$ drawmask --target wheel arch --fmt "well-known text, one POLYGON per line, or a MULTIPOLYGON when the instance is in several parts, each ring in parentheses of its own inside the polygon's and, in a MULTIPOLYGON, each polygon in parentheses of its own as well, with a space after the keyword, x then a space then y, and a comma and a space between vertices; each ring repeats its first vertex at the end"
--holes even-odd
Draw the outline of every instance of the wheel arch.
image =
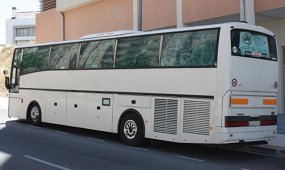
POLYGON ((140 120, 143 127, 143 135, 145 138, 145 125, 144 120, 139 111, 138 111, 134 109, 128 109, 124 111, 121 115, 118 122, 117 128, 117 132, 119 135, 120 131, 119 133, 120 129, 120 125, 123 118, 124 117, 129 114, 133 114, 137 116, 140 120))
POLYGON ((29 114, 28 114, 30 109, 31 109, 32 106, 37 105, 38 105, 41 112, 42 113, 41 107, 39 103, 36 101, 34 100, 30 102, 27 108, 26 113, 26 120, 29 120, 30 119, 29 114))

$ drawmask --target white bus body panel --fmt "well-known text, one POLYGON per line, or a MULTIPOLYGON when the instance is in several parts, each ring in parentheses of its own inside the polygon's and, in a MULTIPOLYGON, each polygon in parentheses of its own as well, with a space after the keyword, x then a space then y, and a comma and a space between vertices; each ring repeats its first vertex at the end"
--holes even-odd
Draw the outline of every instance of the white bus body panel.
POLYGON ((15 93, 11 93, 13 94, 10 94, 9 99, 9 103, 8 107, 9 113, 8 111, 9 117, 13 117, 17 118, 26 119, 26 115, 22 113, 26 113, 26 109, 25 111, 24 108, 22 101, 21 103, 22 99, 23 98, 21 98, 16 94, 15 96, 15 93))
POLYGON ((70 126, 80 127, 84 127, 84 125, 86 121, 88 118, 85 113, 86 113, 86 94, 84 93, 78 93, 68 92, 67 95, 67 109, 66 120, 66 124, 70 126))
POLYGON ((80 126, 88 129, 92 129, 109 132, 112 132, 113 112, 114 99, 113 94, 102 94, 86 93, 86 111, 81 113, 82 114, 81 118, 83 122, 83 124, 84 125, 80 126), (102 100, 103 98, 110 99, 110 106, 104 105, 102 105, 102 100))
POLYGON ((166 94, 181 95, 214 96, 215 92, 216 76, 216 68, 185 68, 181 69, 173 68, 171 69, 135 69, 97 70, 81 70, 75 71, 71 70, 67 71, 64 70, 60 71, 46 71, 28 74, 21 76, 21 88, 34 89, 61 90, 91 91, 92 92, 106 92, 144 93, 166 94))
MULTIPOLYGON (((150 138, 178 142, 195 142, 200 143, 201 139, 196 137, 200 135, 204 142, 211 142, 209 135, 202 135, 186 133, 179 129, 184 125, 179 123, 183 119, 182 114, 184 100, 189 99, 182 97, 170 97, 170 99, 174 99, 178 101, 178 112, 176 129, 177 133, 173 135, 165 133, 154 132, 154 101, 157 97, 161 98, 165 95, 200 96, 213 97, 215 93, 215 88, 216 68, 205 68, 197 69, 185 68, 181 69, 173 68, 171 69, 139 69, 127 70, 123 69, 113 70, 90 70, 68 71, 51 71, 34 73, 21 76, 21 86, 19 96, 23 97, 25 102, 30 102, 23 96, 28 96, 37 92, 39 96, 46 96, 47 104, 46 111, 42 107, 43 121, 46 122, 72 126, 117 133, 119 120, 123 112, 129 109, 134 109, 142 116, 145 126, 145 137, 150 138), (110 98, 110 106, 102 106, 102 98, 110 98), (101 106, 101 110, 97 110, 97 106, 101 106), (57 108, 53 105, 57 101, 57 108), (59 81, 64 78, 66 81, 59 81), (77 108, 73 107, 77 103, 77 108), (134 99, 135 104, 131 103, 134 99), (24 91, 25 95, 21 95, 24 91)), ((194 97, 192 100, 201 100, 194 97)), ((38 98, 33 95, 33 98, 38 98)), ((211 103, 214 103, 212 98, 211 103)), ((209 129, 209 124, 206 128, 209 129)))
MULTIPOLYGON (((45 91, 41 91, 43 96, 47 96, 46 98, 47 102, 46 106, 46 110, 45 114, 43 113, 45 115, 46 119, 45 121, 49 123, 61 124, 62 125, 67 125, 66 119, 67 115, 67 107, 66 98, 67 96, 66 92, 59 92, 45 91)), ((34 93, 34 90, 28 90, 31 94, 34 93)), ((40 107, 42 107, 41 104, 40 107)))

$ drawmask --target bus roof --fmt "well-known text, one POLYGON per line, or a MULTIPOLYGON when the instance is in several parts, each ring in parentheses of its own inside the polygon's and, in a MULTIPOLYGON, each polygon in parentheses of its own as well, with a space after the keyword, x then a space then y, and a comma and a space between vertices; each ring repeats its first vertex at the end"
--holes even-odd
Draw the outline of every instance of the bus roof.
POLYGON ((30 45, 26 46, 20 46, 15 48, 25 48, 43 46, 51 45, 68 44, 72 43, 81 42, 110 39, 116 38, 120 38, 137 36, 148 35, 152 35, 164 33, 180 32, 194 30, 198 30, 215 28, 228 27, 235 27, 243 29, 247 29, 262 32, 272 36, 274 36, 274 34, 270 31, 260 26, 259 26, 248 24, 244 22, 226 22, 228 23, 215 24, 198 26, 179 28, 175 28, 159 30, 149 31, 144 32, 140 31, 126 30, 110 32, 93 34, 83 36, 78 40, 63 41, 55 42, 51 42, 47 43, 30 45))
POLYGON ((126 30, 123 30, 119 31, 107 32, 101 33, 91 34, 85 35, 80 38, 80 40, 88 40, 97 38, 110 37, 114 37, 116 36, 130 34, 139 33, 142 31, 126 30))

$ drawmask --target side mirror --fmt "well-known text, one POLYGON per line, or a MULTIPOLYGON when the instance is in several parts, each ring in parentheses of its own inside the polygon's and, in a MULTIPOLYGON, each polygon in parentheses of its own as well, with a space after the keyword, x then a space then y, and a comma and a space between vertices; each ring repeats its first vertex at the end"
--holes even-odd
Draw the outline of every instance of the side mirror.
POLYGON ((8 71, 9 70, 4 70, 3 73, 5 76, 5 87, 8 89, 12 88, 11 87, 10 82, 9 84, 10 81, 8 75, 7 77, 8 71))
POLYGON ((3 73, 5 76, 8 74, 8 70, 4 70, 3 73))
POLYGON ((7 89, 11 89, 11 86, 9 82, 10 82, 9 77, 5 77, 5 86, 7 89))

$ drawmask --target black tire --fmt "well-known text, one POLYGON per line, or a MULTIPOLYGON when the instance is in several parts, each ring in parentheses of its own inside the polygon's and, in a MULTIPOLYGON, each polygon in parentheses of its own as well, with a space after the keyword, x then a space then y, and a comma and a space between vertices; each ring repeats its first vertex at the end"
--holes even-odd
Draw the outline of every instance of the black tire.
POLYGON ((134 146, 138 146, 144 143, 144 127, 139 117, 134 114, 128 114, 124 116, 120 122, 119 131, 120 135, 122 139, 127 145, 134 146))
POLYGON ((27 115, 29 121, 35 126, 41 126, 42 122, 41 121, 41 110, 40 106, 36 103, 32 104, 29 108, 27 115))

